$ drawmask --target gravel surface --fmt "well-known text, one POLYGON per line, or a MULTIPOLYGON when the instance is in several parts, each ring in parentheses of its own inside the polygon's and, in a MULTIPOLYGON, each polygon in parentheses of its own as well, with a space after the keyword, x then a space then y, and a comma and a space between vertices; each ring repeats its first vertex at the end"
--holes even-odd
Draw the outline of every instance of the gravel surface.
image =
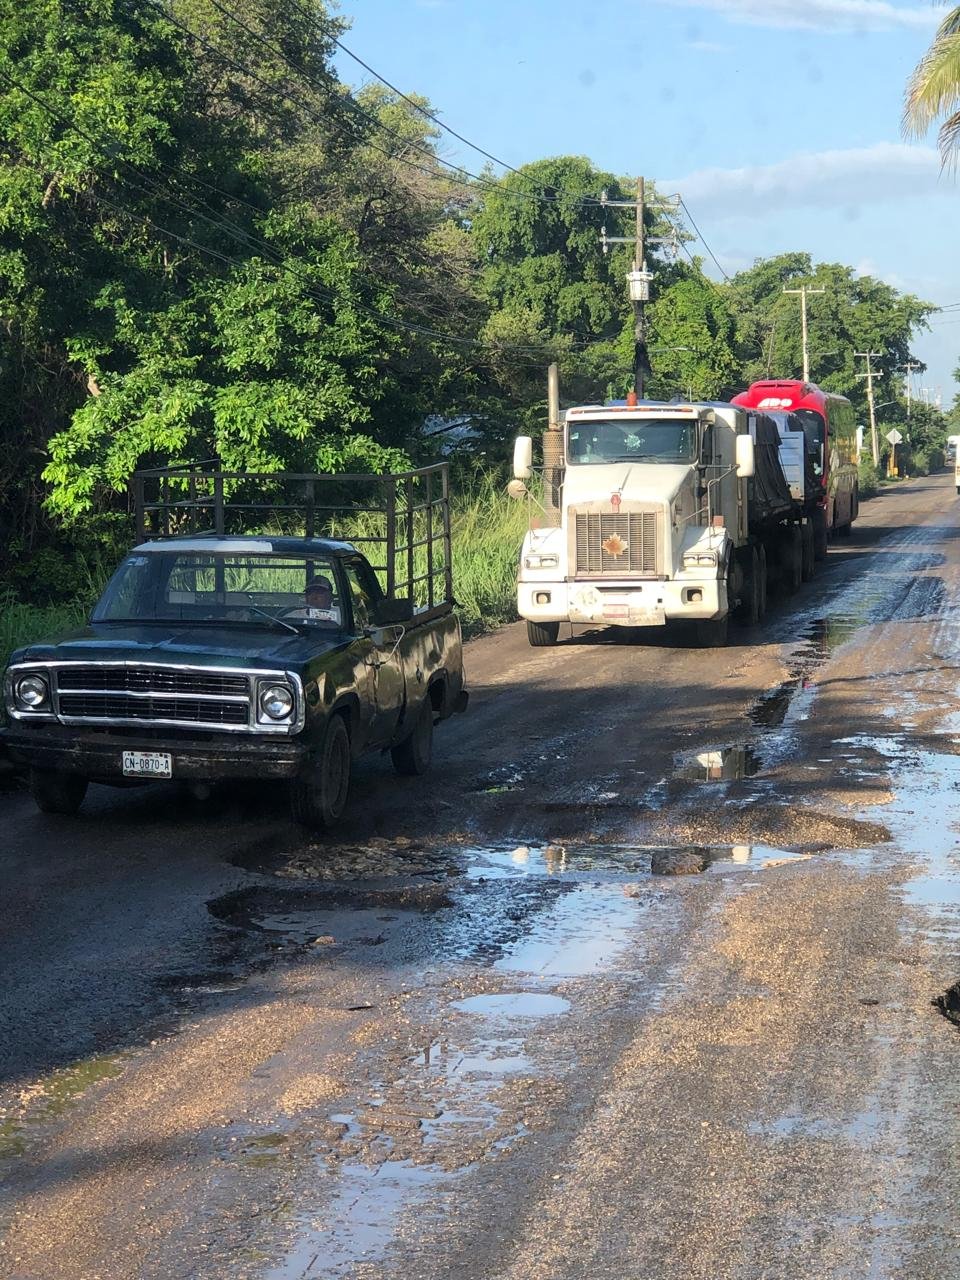
POLYGON ((656 1280, 960 1276, 956 1217, 960 1032, 934 1003, 957 979, 960 788, 958 505, 946 475, 901 485, 870 503, 816 580, 721 652, 664 647, 663 638, 596 632, 532 651, 517 627, 468 645, 471 712, 439 731, 431 777, 396 780, 379 758, 361 766, 347 822, 330 842, 306 839, 288 825, 282 798, 265 788, 228 789, 203 806, 169 786, 118 792, 95 788, 77 820, 42 818, 17 791, 0 793, 6 891, 0 900, 0 1275, 32 1280, 338 1277, 390 1280, 569 1280, 605 1276, 656 1280))

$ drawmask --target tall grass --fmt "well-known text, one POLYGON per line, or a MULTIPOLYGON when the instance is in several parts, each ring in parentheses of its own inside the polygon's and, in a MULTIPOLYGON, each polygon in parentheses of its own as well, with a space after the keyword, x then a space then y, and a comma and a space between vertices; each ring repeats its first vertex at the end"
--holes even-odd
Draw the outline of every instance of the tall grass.
POLYGON ((520 547, 528 526, 527 502, 512 500, 488 477, 464 496, 454 500, 451 518, 452 535, 454 595, 458 603, 462 624, 469 635, 516 618, 516 579, 520 547))
POLYGON ((54 639, 66 632, 83 626, 89 615, 89 605, 78 602, 71 602, 59 605, 36 606, 16 601, 12 594, 0 595, 0 668, 5 666, 10 654, 17 648, 42 639, 54 639))

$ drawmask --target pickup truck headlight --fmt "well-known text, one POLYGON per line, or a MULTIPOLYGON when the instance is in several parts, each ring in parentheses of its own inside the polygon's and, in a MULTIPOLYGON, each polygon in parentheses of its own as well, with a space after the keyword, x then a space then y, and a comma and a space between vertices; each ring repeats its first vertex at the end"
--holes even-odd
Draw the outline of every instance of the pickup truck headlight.
POLYGON ((44 709, 49 702, 49 683, 44 676, 37 674, 30 674, 18 678, 14 684, 14 698, 17 709, 24 711, 34 711, 44 709))
POLYGON ((529 554, 524 557, 524 566, 528 569, 550 569, 559 567, 559 558, 557 554, 529 554))
POLYGON ((705 552, 688 552, 683 555, 683 569, 709 568, 716 568, 718 563, 718 556, 716 551, 707 551, 705 552))
POLYGON ((281 722, 290 719, 293 715, 295 707, 295 696, 293 691, 288 685, 264 682, 260 686, 258 698, 258 705, 261 721, 281 722))

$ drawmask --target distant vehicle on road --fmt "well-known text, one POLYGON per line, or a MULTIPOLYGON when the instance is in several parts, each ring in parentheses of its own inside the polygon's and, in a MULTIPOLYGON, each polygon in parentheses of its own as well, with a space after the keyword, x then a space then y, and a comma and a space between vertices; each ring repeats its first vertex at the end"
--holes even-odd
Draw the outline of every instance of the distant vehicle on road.
POLYGON ((32 793, 42 812, 69 814, 79 809, 90 781, 119 785, 172 778, 201 787, 226 779, 281 779, 289 784, 293 816, 311 828, 333 827, 346 806, 352 760, 367 750, 389 750, 400 774, 420 774, 429 767, 434 725, 467 706, 459 622, 453 610, 447 470, 441 466, 376 480, 360 476, 363 542, 377 548, 383 581, 353 542, 315 535, 320 516, 350 518, 352 507, 344 504, 352 477, 234 475, 194 467, 142 473, 137 477, 138 529, 145 536, 151 523, 160 527, 131 551, 109 582, 85 629, 61 640, 27 646, 14 653, 5 676, 5 703, 11 726, 2 733, 13 759, 28 766, 32 793), (307 531, 301 536, 232 532, 266 516, 288 523, 302 513, 307 531))
POLYGON ((786 411, 795 415, 803 425, 819 482, 810 499, 810 514, 814 524, 816 555, 821 560, 826 557, 828 536, 832 533, 848 537, 859 510, 855 411, 850 401, 842 396, 822 391, 817 385, 796 380, 774 379, 755 382, 746 390, 733 398, 733 403, 764 411, 786 411))

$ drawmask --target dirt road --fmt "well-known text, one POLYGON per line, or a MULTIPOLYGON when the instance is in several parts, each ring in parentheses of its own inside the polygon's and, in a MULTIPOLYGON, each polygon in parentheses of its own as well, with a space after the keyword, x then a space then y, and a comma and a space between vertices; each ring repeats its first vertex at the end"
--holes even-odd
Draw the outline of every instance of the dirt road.
POLYGON ((960 508, 948 475, 907 483, 871 503, 816 580, 721 652, 664 648, 651 639, 599 633, 535 651, 513 627, 468 647, 471 711, 439 732, 431 777, 396 781, 382 761, 364 765, 337 841, 304 841, 270 792, 233 791, 202 805, 167 787, 118 793, 95 788, 78 820, 42 818, 20 793, 0 794, 0 975, 0 1276, 36 1280, 376 1277, 380 1280, 639 1280, 957 1277, 960 1273, 960 1033, 933 1002, 957 979, 960 888, 960 508))

